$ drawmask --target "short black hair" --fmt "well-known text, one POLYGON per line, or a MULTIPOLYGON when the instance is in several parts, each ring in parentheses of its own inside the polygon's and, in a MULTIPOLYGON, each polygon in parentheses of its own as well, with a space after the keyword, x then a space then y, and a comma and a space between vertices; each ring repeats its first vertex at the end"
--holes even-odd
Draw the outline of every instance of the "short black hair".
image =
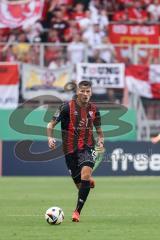
POLYGON ((78 83, 78 87, 81 88, 83 86, 91 88, 92 87, 92 83, 93 82, 84 80, 78 83))

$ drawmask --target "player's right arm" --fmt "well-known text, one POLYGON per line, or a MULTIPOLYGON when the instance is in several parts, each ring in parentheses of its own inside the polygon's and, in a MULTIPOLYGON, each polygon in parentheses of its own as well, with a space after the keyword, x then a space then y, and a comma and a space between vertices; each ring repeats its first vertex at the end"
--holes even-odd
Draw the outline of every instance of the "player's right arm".
POLYGON ((151 138, 151 142, 154 143, 154 144, 159 142, 160 140, 160 134, 159 134, 155 137, 151 138))
POLYGON ((54 136, 53 131, 54 133, 54 129, 56 125, 56 124, 63 120, 67 121, 69 114, 69 104, 67 103, 63 103, 55 113, 51 121, 48 123, 47 128, 48 144, 48 145, 51 149, 55 149, 56 147, 56 141, 54 137, 52 136, 54 136))
POLYGON ((57 123, 57 121, 56 120, 52 120, 48 123, 47 128, 47 132, 48 140, 48 144, 49 148, 54 149, 56 148, 56 141, 53 136, 53 130, 57 123))

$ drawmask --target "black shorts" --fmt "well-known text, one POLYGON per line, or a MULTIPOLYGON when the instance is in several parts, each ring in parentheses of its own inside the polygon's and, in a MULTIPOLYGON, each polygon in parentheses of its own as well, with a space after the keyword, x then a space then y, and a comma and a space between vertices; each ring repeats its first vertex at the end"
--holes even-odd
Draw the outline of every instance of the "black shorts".
POLYGON ((95 154, 95 150, 90 148, 87 148, 87 149, 76 151, 76 152, 65 155, 66 163, 67 166, 70 174, 73 179, 73 180, 76 184, 81 182, 81 171, 82 167, 87 166, 91 167, 93 169, 95 163, 95 159, 96 155, 95 154))

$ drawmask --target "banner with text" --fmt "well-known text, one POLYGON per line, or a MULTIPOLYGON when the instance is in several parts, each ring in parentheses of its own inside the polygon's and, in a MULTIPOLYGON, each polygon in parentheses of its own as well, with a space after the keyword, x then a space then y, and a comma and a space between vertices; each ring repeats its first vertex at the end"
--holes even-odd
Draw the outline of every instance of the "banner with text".
POLYGON ((159 42, 159 26, 157 25, 147 25, 149 26, 141 25, 134 25, 116 24, 111 24, 109 27, 109 34, 111 42, 115 44, 121 43, 130 44, 158 44, 159 42))
POLYGON ((0 63, 0 108, 3 109, 15 108, 18 106, 19 90, 19 66, 16 64, 12 64, 8 63, 4 64, 5 63, 0 63))
POLYGON ((36 66, 27 64, 23 64, 22 69, 22 93, 24 98, 26 99, 30 99, 34 97, 37 97, 41 95, 50 95, 60 99, 61 100, 68 100, 70 99, 70 95, 69 93, 64 91, 64 86, 71 80, 72 68, 70 67, 66 67, 54 70, 49 69, 47 68, 43 68, 36 66))
MULTIPOLYGON (((105 142, 106 151, 102 160, 99 166, 94 173, 94 175, 101 176, 160 176, 160 148, 159 144, 153 144, 150 142, 139 142, 118 141, 114 142, 105 142)), ((47 141, 38 141, 31 145, 31 150, 32 154, 37 155, 36 161, 31 161, 30 156, 25 162, 17 157, 15 153, 15 148, 18 142, 10 141, 3 141, 3 168, 2 175, 5 176, 65 176, 69 174, 66 167, 63 154, 58 159, 54 157, 55 151, 52 151, 50 161, 46 160, 44 154, 49 151, 47 141)), ((23 149, 21 149, 21 150, 23 154, 23 149)))
POLYGON ((77 81, 79 82, 84 80, 91 81, 92 83, 93 88, 124 88, 124 74, 125 68, 124 64, 120 63, 121 64, 114 64, 96 63, 81 63, 77 64, 77 81))

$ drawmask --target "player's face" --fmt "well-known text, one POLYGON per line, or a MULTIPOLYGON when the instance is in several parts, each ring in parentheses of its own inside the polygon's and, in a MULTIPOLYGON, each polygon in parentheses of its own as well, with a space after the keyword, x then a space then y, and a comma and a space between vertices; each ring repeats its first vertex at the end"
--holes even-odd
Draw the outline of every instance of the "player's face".
POLYGON ((90 87, 82 86, 81 87, 77 89, 77 97, 79 101, 83 104, 84 104, 88 103, 92 95, 92 91, 90 87))

